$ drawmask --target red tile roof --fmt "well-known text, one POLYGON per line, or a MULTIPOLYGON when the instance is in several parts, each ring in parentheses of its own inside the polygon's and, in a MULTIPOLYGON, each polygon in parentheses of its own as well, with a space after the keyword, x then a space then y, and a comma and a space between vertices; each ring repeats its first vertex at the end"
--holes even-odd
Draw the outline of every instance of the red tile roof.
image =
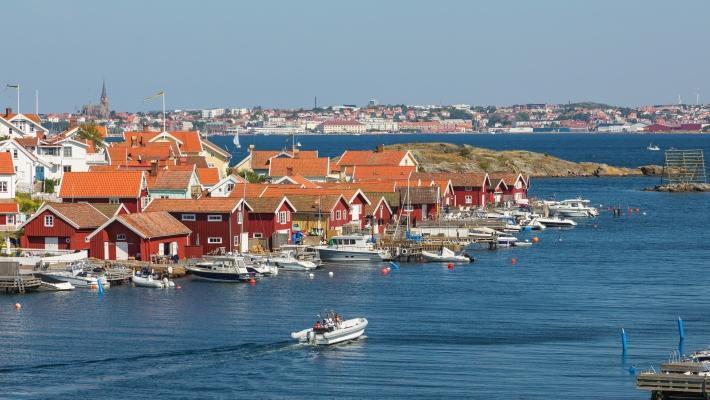
MULTIPOLYGON (((251 163, 252 169, 268 169, 270 159, 279 155, 284 154, 288 158, 294 157, 291 152, 278 150, 252 150, 251 155, 251 163)), ((318 158, 318 150, 299 150, 294 154, 296 154, 295 158, 309 159, 318 158)))
POLYGON ((489 175, 485 173, 458 172, 438 172, 436 173, 417 173, 413 174, 411 179, 417 179, 421 181, 423 185, 429 186, 432 181, 437 181, 450 179, 454 187, 455 186, 464 186, 481 187, 489 175))
POLYGON ((116 216, 115 219, 131 229, 145 239, 171 236, 186 235, 192 233, 189 229, 179 221, 167 212, 163 211, 157 211, 155 212, 147 212, 131 214, 124 214, 116 216))
POLYGON ((125 144, 119 144, 112 146, 107 149, 111 164, 136 165, 145 164, 149 165, 151 160, 165 161, 174 159, 177 154, 177 152, 173 145, 169 143, 151 143, 143 146, 132 146, 125 144))
POLYGON ((407 179, 416 170, 416 166, 388 166, 382 165, 378 166, 360 165, 354 167, 352 171, 352 179, 357 182, 362 181, 380 181, 402 179, 407 179))
POLYGON ((41 118, 36 114, 29 114, 21 113, 23 114, 12 113, 6 114, 8 113, 1 115, 4 119, 8 120, 8 121, 15 117, 19 115, 21 115, 34 122, 41 125, 41 118))
MULTIPOLYGON (((87 203, 52 203, 46 205, 46 208, 50 208, 59 214, 60 218, 67 220, 71 224, 75 225, 79 229, 84 229, 97 228, 103 224, 108 220, 108 217, 95 207, 87 203)), ((41 209, 34 215, 39 215, 41 209)))
POLYGON ((196 170, 200 183, 205 186, 212 186, 216 184, 220 181, 219 170, 218 168, 197 168, 196 170))
POLYGON ((338 161, 337 164, 341 166, 366 165, 384 165, 395 166, 400 165, 401 161, 407 156, 408 151, 392 150, 386 150, 381 151, 353 150, 348 150, 344 152, 338 161))
POLYGON ((15 174, 12 156, 9 152, 0 152, 0 174, 7 175, 11 175, 15 174))
POLYGON ((324 157, 320 158, 287 158, 272 158, 271 161, 269 171, 269 176, 273 176, 277 177, 286 176, 299 175, 307 177, 325 177, 329 174, 330 170, 329 166, 330 162, 329 158, 324 157))
MULTIPOLYGON (((166 133, 183 143, 178 143, 179 150, 183 153, 198 153, 202 151, 202 147, 200 138, 198 132, 194 131, 170 131, 166 133)), ((158 143, 166 141, 174 142, 169 136, 159 137, 164 135, 162 132, 148 131, 126 131, 123 136, 126 143, 131 144, 133 137, 138 144, 143 138, 143 143, 147 143, 153 141, 152 143, 158 143)))
POLYGON ((159 170, 156 176, 150 175, 146 176, 147 182, 148 190, 189 190, 189 186, 193 171, 191 170, 159 170))
POLYGON ((60 198, 108 198, 112 197, 123 198, 139 198, 141 187, 144 172, 140 171, 91 171, 89 172, 65 172, 62 180, 59 195, 60 198))
POLYGON ((2 199, 4 200, 0 200, 0 214, 15 214, 19 213, 19 206, 17 202, 13 199, 2 199))

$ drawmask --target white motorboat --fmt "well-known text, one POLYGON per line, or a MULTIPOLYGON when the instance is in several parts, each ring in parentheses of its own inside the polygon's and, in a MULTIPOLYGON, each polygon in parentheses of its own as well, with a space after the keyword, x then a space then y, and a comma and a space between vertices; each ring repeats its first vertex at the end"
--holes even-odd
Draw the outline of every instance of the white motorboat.
POLYGON ((469 232, 468 237, 473 238, 484 239, 488 239, 494 236, 499 232, 491 228, 485 227, 479 227, 477 228, 469 228, 469 232))
POLYGON ((554 217, 538 217, 538 221, 548 227, 573 227, 577 225, 576 221, 569 219, 564 219, 556 216, 554 217))
POLYGON ((74 290, 76 287, 69 282, 58 280, 54 278, 47 276, 41 276, 41 284, 38 290, 41 291, 65 291, 74 290))
POLYGON ((569 218, 572 217, 595 217, 599 214, 597 209, 588 205, 590 201, 581 199, 571 199, 569 200, 565 200, 549 205, 550 213, 556 215, 569 218))
POLYGON ((368 324, 367 318, 355 318, 347 320, 341 320, 339 315, 333 313, 334 315, 329 316, 322 320, 315 323, 313 327, 296 332, 291 332, 291 337, 301 342, 316 345, 331 345, 356 339, 363 335, 368 324))
POLYGON ((392 257, 386 250, 379 250, 374 248, 373 244, 368 241, 369 236, 359 235, 344 235, 342 236, 336 236, 332 238, 329 245, 325 246, 316 246, 321 260, 326 263, 373 263, 388 260, 392 257))
POLYGON ((503 247, 510 247, 515 245, 515 244, 518 240, 516 237, 502 234, 497 237, 497 245, 503 247))
POLYGON ((186 269, 197 279, 220 282, 243 282, 257 277, 257 275, 252 274, 248 271, 245 263, 243 257, 227 256, 208 256, 202 261, 186 266, 186 269))
POLYGON ((540 221, 540 217, 534 217, 528 220, 527 220, 523 223, 523 227, 527 229, 534 230, 544 230, 546 227, 546 225, 540 221))
POLYGON ((67 282, 76 287, 98 288, 98 283, 100 279, 103 288, 109 288, 110 284, 109 282, 83 270, 83 268, 78 266, 72 266, 72 270, 47 270, 37 273, 42 277, 48 277, 63 282, 67 282))
POLYGON ((527 240, 523 241, 517 241, 514 243, 514 247, 529 247, 533 245, 533 243, 527 240))
POLYGON ((647 150, 652 151, 660 151, 660 147, 657 145, 653 145, 655 144, 651 143, 647 146, 647 150))
POLYGON ((162 277, 162 278, 158 275, 151 273, 145 269, 138 273, 134 273, 132 276, 132 280, 133 284, 137 287, 160 288, 175 288, 175 282, 171 281, 166 277, 162 277))
POLYGON ((421 252, 424 261, 429 262, 461 263, 469 263, 474 260, 465 255, 458 255, 453 251, 445 247, 442 247, 441 251, 436 253, 432 252, 424 251, 421 252))
POLYGON ((265 256, 258 257, 258 260, 265 265, 271 266, 284 271, 309 271, 317 268, 317 264, 312 261, 306 260, 300 260, 296 258, 293 252, 288 250, 285 250, 265 256))

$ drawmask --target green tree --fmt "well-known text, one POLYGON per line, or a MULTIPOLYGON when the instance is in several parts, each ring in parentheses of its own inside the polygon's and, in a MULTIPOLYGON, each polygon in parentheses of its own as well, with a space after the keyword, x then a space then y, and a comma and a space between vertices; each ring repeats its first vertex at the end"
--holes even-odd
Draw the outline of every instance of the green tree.
POLYGON ((100 148, 104 146, 103 139, 99 131, 98 126, 94 123, 85 123, 80 126, 77 135, 79 138, 92 141, 96 148, 100 148))
POLYGON ((518 112, 516 115, 516 121, 522 121, 526 122, 530 120, 530 116, 528 112, 518 112))

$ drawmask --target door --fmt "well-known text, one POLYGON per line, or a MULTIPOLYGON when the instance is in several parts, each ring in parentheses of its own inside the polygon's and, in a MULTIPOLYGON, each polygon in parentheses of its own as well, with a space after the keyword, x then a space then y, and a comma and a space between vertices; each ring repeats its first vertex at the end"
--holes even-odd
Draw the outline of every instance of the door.
POLYGON ((158 246, 158 254, 160 255, 164 255, 165 253, 165 243, 159 243, 158 246))
POLYGON ((104 260, 108 260, 109 258, 109 242, 104 242, 104 260))
POLYGON ((427 214, 428 209, 427 204, 422 204, 422 219, 426 220, 428 217, 428 212, 427 214))
POLYGON ((352 221, 358 221, 359 219, 360 214, 361 206, 360 204, 353 204, 352 207, 351 211, 352 215, 352 221))
POLYGON ((45 237, 45 250, 57 250, 59 249, 58 244, 58 237, 45 237))
POLYGON ((35 180, 39 181, 43 181, 45 177, 44 174, 45 176, 44 166, 36 166, 35 171, 35 180))
POLYGON ((170 255, 174 256, 178 254, 178 243, 176 242, 171 242, 170 245, 170 255))
POLYGON ((128 243, 125 241, 118 241, 120 242, 116 242, 116 255, 115 259, 118 260, 127 260, 128 258, 128 243))
POLYGON ((244 253, 248 252, 248 240, 249 234, 250 233, 246 232, 245 233, 241 233, 240 237, 239 252, 244 253))

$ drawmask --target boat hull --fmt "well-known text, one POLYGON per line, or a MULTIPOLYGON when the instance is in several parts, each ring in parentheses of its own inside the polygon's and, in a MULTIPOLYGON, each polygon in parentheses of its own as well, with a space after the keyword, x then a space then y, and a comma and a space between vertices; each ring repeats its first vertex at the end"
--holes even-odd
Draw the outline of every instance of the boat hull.
POLYGON ((343 327, 331 332, 314 334, 312 328, 307 329, 297 332, 293 332, 290 336, 294 339, 314 345, 332 345, 356 339, 363 335, 368 324, 367 318, 356 318, 349 320, 343 321, 342 325, 343 327))
POLYGON ((232 283, 248 281, 250 278, 248 274, 233 273, 229 272, 209 271, 193 268, 188 267, 187 270, 196 278, 201 280, 217 282, 225 282, 232 283))
POLYGON ((384 261, 388 259, 383 253, 362 251, 329 249, 327 248, 318 249, 320 259, 325 263, 375 263, 384 261))

